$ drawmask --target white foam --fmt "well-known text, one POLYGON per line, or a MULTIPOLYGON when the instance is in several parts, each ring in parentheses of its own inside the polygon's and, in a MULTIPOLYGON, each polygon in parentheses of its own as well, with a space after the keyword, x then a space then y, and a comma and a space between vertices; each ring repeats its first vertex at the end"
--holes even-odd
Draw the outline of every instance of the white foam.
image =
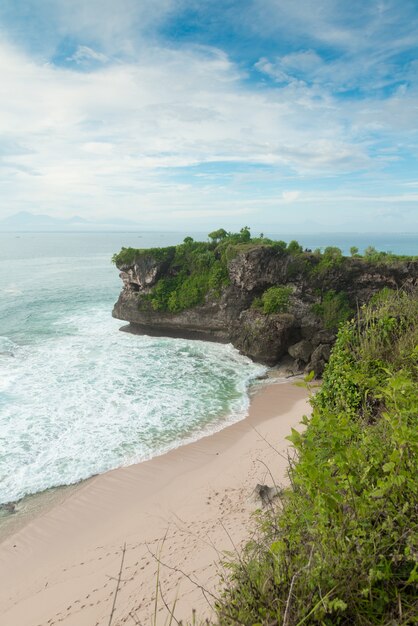
POLYGON ((55 320, 56 334, 34 344, 17 347, 13 344, 14 358, 0 359, 0 502, 6 502, 56 485, 69 484, 112 468, 144 460, 207 434, 243 417, 248 407, 248 382, 263 372, 264 368, 243 357, 231 346, 194 341, 136 336, 119 332, 119 323, 110 318, 108 308, 98 306, 55 320))
POLYGON ((10 295, 16 296, 17 295, 22 295, 23 293, 24 292, 13 283, 7 287, 3 289, 3 293, 10 295))

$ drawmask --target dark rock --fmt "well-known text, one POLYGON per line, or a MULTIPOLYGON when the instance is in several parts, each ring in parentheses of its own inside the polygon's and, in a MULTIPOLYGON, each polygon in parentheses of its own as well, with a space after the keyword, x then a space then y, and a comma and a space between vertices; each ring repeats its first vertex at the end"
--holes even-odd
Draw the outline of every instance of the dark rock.
POLYGON ((123 290, 113 310, 113 317, 131 322, 130 330, 139 334, 144 334, 202 339, 226 342, 230 341, 228 330, 228 320, 226 311, 222 309, 218 301, 212 302, 178 313, 173 313, 165 311, 154 311, 152 307, 138 308, 138 295, 131 290, 123 290))
POLYGON ((270 487, 266 485, 257 484, 254 490, 255 494, 260 497, 263 506, 266 506, 272 503, 273 499, 281 494, 282 490, 276 486, 270 487))
POLYGON ((312 336, 311 341, 312 345, 315 347, 319 346, 319 344, 333 344, 335 340, 336 336, 335 332, 326 329, 322 329, 317 332, 312 336))
POLYGON ((288 274, 289 257, 282 252, 270 247, 255 247, 244 251, 229 262, 228 269, 231 282, 234 286, 247 291, 262 291, 272 285, 287 282, 288 274))
POLYGON ((0 510, 3 510, 10 514, 16 513, 16 503, 12 502, 10 502, 6 503, 0 504, 0 510))
POLYGON ((331 347, 329 344, 321 344, 316 347, 311 356, 311 359, 309 364, 305 370, 307 373, 313 370, 315 373, 316 378, 319 378, 322 374, 325 368, 326 363, 328 362, 330 357, 331 347))
POLYGON ((311 343, 305 339, 304 339, 293 345, 289 346, 288 352, 294 359, 302 361, 307 364, 312 353, 313 347, 311 343))
POLYGON ((282 357, 277 365, 273 368, 270 371, 272 377, 283 378, 290 378, 295 376, 300 373, 300 368, 298 365, 298 363, 287 354, 282 357))
POLYGON ((318 329, 317 323, 316 325, 310 325, 306 324, 308 325, 301 325, 301 334, 303 339, 306 339, 311 341, 313 336, 317 333, 318 329))
POLYGON ((304 361, 300 359, 296 359, 294 362, 294 368, 293 370, 295 375, 301 374, 304 370, 305 365, 305 361, 304 361))
POLYGON ((233 343, 238 349, 251 358, 257 361, 270 365, 275 365, 286 352, 289 341, 292 336, 293 329, 295 321, 293 316, 288 314, 282 314, 266 315, 254 309, 249 309, 242 312, 238 321, 231 330, 231 338, 233 343))
POLYGON ((142 256, 136 259, 132 265, 127 265, 123 264, 118 268, 122 270, 120 276, 124 284, 124 288, 136 292, 141 291, 145 292, 150 290, 155 284, 167 267, 167 261, 160 261, 156 259, 151 255, 142 256))

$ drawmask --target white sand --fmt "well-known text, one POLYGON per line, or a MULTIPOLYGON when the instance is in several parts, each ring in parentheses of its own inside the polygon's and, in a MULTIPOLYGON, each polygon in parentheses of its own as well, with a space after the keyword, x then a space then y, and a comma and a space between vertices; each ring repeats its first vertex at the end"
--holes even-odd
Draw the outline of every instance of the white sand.
MULTIPOLYGON (((285 484, 286 461, 264 441, 263 436, 280 451, 285 453, 289 444, 285 439, 292 426, 297 428, 303 414, 309 412, 306 391, 290 383, 265 385, 252 398, 249 416, 244 420, 216 434, 147 462, 109 472, 91 479, 61 502, 41 514, 0 544, 0 626, 51 626, 58 623, 67 626, 108 626, 121 562, 122 548, 126 541, 126 550, 116 607, 111 624, 150 624, 154 611, 157 562, 153 555, 159 551, 161 562, 159 577, 164 598, 171 605, 177 595, 176 617, 185 621, 191 618, 192 609, 196 607, 199 617, 211 616, 211 609, 198 584, 212 593, 218 584, 217 563, 223 550, 232 550, 249 536, 251 514, 259 505, 252 493, 257 483, 273 483, 263 462, 268 466, 279 484, 285 484)), ((165 624, 167 612, 160 596, 157 605, 157 624, 165 624)))

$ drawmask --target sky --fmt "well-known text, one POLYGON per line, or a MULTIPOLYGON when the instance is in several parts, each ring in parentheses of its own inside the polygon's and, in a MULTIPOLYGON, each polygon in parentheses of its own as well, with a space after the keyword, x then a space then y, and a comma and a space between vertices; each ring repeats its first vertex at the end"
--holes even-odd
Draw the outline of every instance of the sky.
POLYGON ((222 227, 232 230, 247 225, 259 231, 331 231, 418 232, 418 2, 412 0, 136 0, 2 0, 0 4, 0 219, 23 210, 65 219, 77 214, 86 220, 131 219, 145 229, 201 230, 222 227))

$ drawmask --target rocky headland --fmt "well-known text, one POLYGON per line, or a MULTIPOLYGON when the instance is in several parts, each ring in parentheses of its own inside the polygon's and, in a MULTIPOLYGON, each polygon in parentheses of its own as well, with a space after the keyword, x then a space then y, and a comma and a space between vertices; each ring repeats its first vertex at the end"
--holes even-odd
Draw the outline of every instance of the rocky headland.
POLYGON ((123 289, 113 309, 113 316, 130 324, 126 329, 133 332, 225 342, 230 342, 244 354, 257 361, 274 367, 287 355, 290 372, 314 371, 317 376, 321 375, 329 357, 339 323, 356 314, 357 310, 383 290, 411 289, 418 284, 418 260, 378 252, 372 249, 363 257, 354 252, 352 257, 345 257, 338 248, 328 248, 323 252, 304 251, 297 243, 274 242, 264 238, 252 239, 244 228, 239 235, 227 234, 221 230, 211 234, 212 239, 209 243, 195 242, 188 237, 182 245, 170 248, 141 250, 124 249, 112 259, 120 271, 123 289))

